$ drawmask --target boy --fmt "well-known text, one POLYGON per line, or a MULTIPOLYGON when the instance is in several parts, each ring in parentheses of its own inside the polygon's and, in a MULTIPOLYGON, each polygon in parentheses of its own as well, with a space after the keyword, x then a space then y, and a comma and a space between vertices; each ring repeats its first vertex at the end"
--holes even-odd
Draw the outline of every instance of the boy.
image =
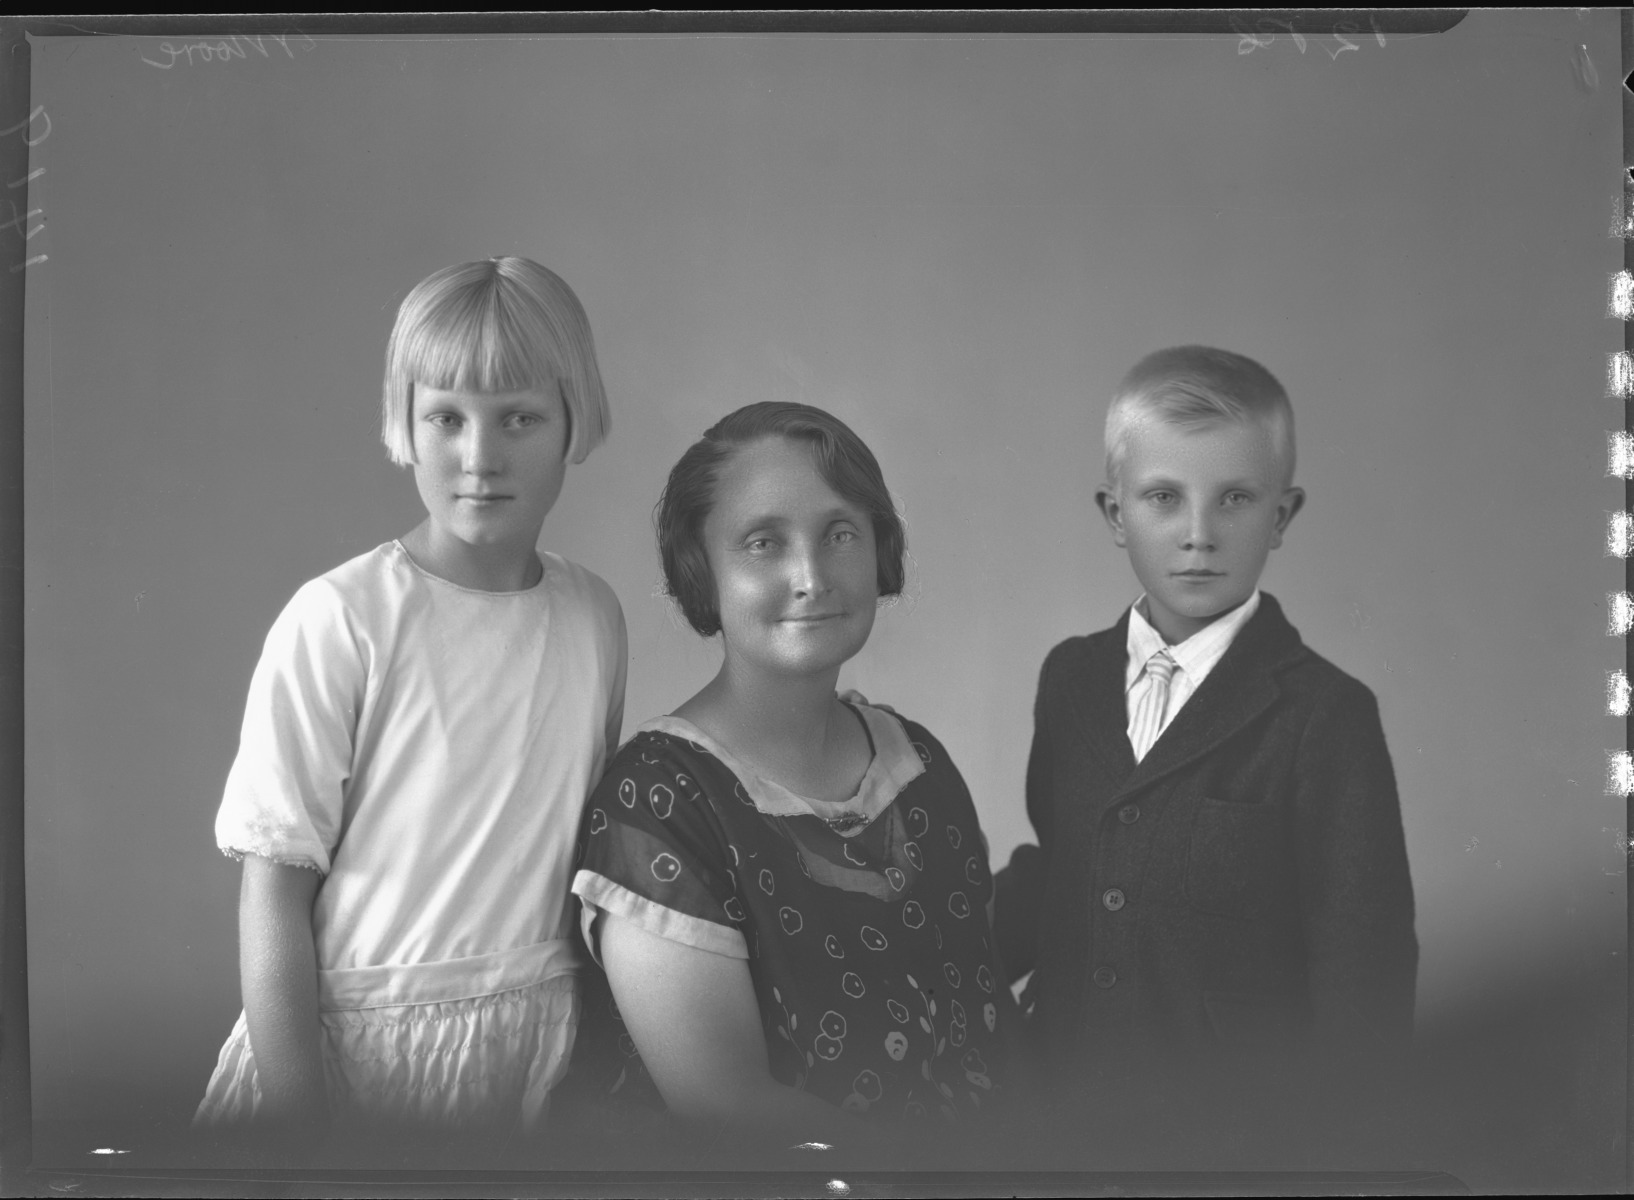
POLYGON ((1226 351, 1188 345, 1151 354, 1128 374, 1111 404, 1106 423, 1107 480, 1095 497, 1117 545, 1126 549, 1145 593, 1112 629, 1056 645, 1042 668, 1026 787, 1026 806, 1040 844, 1021 846, 998 879, 997 937, 1012 976, 1035 972, 1022 1002, 1067 1094, 1165 1104, 1208 1070, 1236 1090, 1255 1072, 1278 1088, 1295 1051, 1319 1050, 1322 1063, 1386 1060, 1410 1038, 1417 958, 1412 894, 1394 777, 1372 692, 1305 647, 1274 599, 1256 588, 1266 560, 1302 506, 1305 493, 1292 484, 1295 457, 1291 407, 1283 388, 1260 364, 1226 351))

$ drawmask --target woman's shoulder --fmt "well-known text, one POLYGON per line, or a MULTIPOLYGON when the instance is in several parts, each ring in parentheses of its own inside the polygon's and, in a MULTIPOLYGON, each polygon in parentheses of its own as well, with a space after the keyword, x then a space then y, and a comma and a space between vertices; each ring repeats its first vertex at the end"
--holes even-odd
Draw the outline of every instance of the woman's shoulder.
POLYGON ((725 767, 707 747, 687 738, 682 730, 665 727, 669 723, 663 718, 645 723, 622 744, 608 762, 607 774, 611 775, 617 771, 646 773, 713 772, 726 771, 725 767))
POLYGON ((872 725, 879 721, 891 721, 902 729, 911 745, 918 751, 922 760, 928 762, 924 754, 930 749, 945 753, 939 740, 921 723, 903 714, 889 704, 870 702, 858 692, 853 691, 842 694, 841 698, 855 708, 864 713, 865 723, 872 725))

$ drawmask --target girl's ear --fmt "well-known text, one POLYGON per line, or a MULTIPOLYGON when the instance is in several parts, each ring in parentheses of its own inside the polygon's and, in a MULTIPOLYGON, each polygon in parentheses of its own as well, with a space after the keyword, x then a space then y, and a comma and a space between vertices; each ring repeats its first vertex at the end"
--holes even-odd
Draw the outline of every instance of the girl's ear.
POLYGON ((1122 510, 1117 491, 1111 486, 1103 484, 1096 491, 1095 502, 1112 533, 1116 546, 1126 547, 1127 543, 1122 520, 1122 510))

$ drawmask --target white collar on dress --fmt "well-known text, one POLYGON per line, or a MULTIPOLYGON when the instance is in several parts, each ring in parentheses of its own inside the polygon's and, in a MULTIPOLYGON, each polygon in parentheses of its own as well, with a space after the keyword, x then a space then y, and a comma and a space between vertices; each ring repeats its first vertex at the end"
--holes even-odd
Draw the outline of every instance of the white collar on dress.
POLYGON ((764 814, 775 816, 815 816, 829 823, 836 817, 862 817, 852 828, 834 830, 846 837, 858 832, 885 810, 907 785, 926 771, 921 752, 909 739, 903 725, 890 714, 866 704, 852 702, 851 706, 862 717, 873 743, 874 755, 854 797, 843 801, 825 801, 804 797, 751 771, 727 749, 690 722, 673 715, 659 716, 640 725, 637 731, 660 732, 686 740, 720 760, 738 779, 738 796, 764 814))

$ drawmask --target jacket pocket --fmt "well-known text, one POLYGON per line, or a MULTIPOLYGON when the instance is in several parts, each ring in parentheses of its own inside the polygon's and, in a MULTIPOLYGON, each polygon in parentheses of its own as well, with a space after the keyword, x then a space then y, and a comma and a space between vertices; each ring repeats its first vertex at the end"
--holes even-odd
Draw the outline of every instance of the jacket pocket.
POLYGON ((1266 805, 1202 798, 1193 824, 1186 866, 1186 896, 1193 910, 1242 919, 1256 919, 1265 916, 1280 902, 1286 902, 1288 843, 1282 812, 1266 805))

